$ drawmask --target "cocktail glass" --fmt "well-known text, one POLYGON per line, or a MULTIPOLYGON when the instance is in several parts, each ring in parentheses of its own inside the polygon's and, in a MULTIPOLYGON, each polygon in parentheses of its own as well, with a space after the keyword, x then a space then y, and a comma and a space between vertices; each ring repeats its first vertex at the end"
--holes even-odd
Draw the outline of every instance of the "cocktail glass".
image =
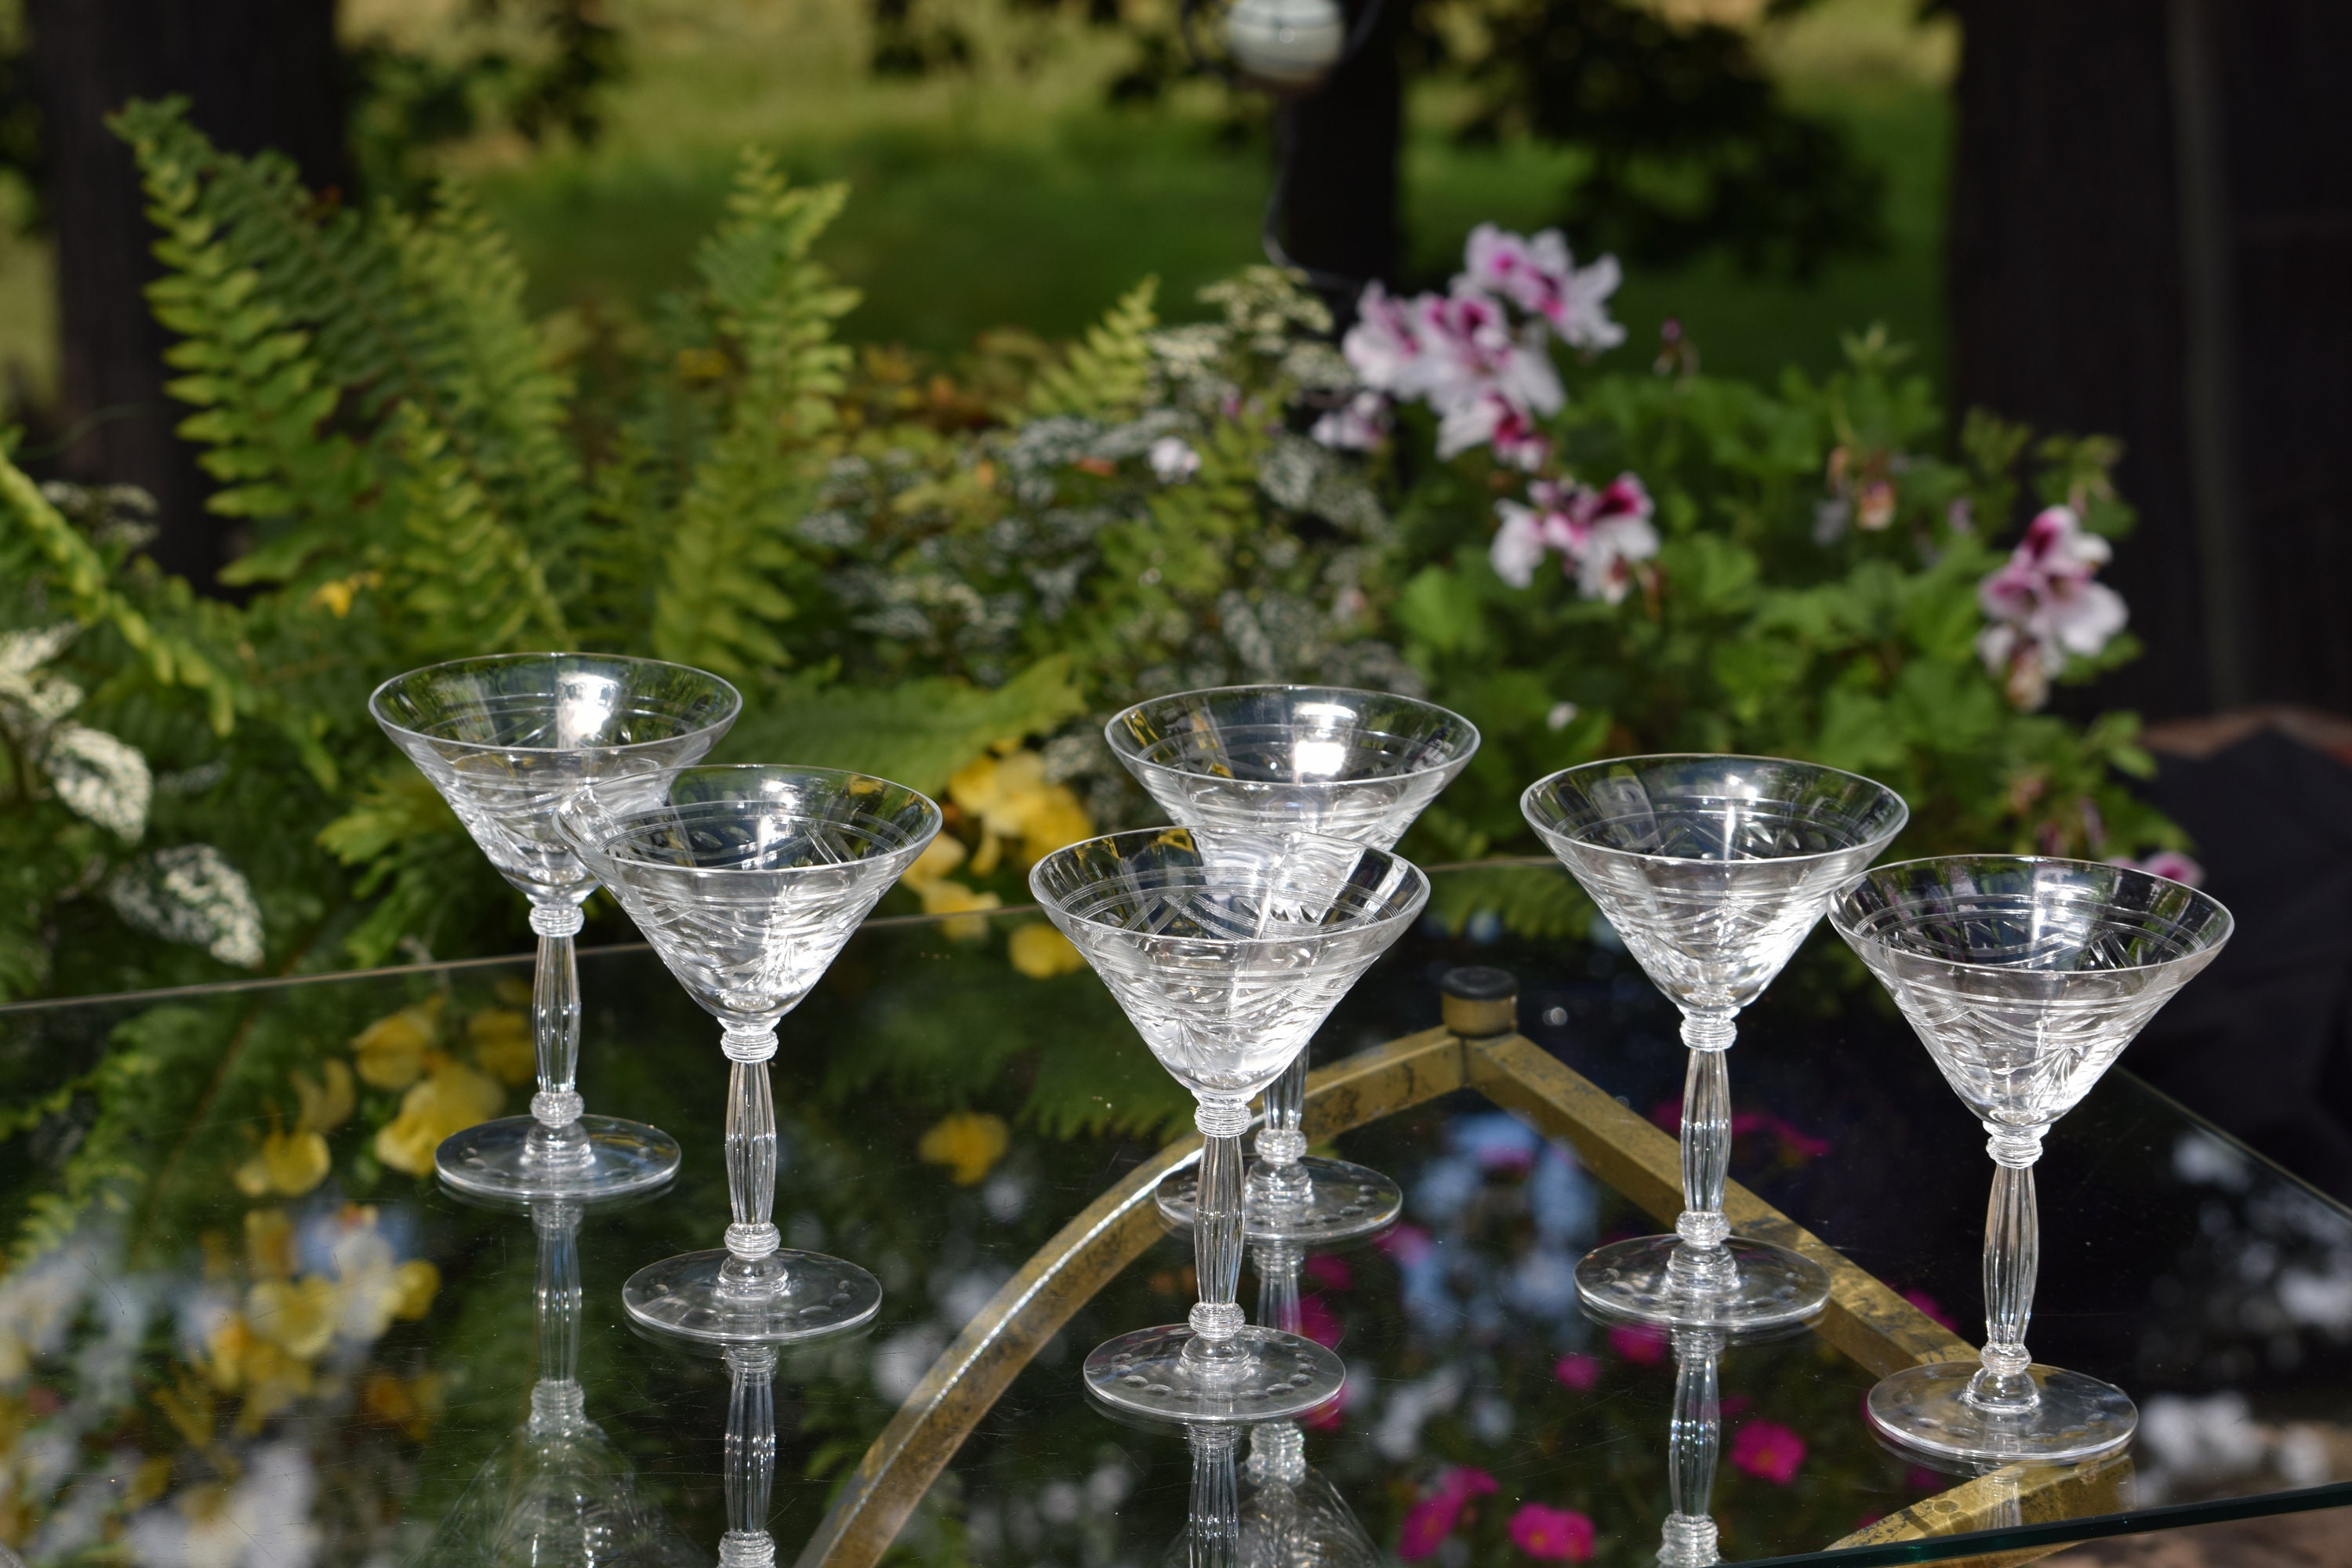
POLYGON ((554 825, 556 809, 577 789, 594 783, 616 796, 656 791, 665 775, 706 755, 740 712, 740 698, 728 681, 675 663, 591 654, 511 654, 465 659, 418 669, 387 681, 370 697, 371 715, 442 795, 496 868, 531 901, 530 924, 539 940, 532 1006, 538 1078, 530 1116, 488 1121, 445 1139, 435 1157, 440 1177, 459 1191, 491 1199, 607 1198, 659 1185, 677 1172, 680 1151, 669 1135, 639 1122, 587 1114, 575 1087, 582 1014, 572 939, 583 925, 581 907, 597 882, 554 825))
MULTIPOLYGON (((1246 831, 1303 831, 1390 849, 1476 752, 1480 734, 1467 720, 1435 705, 1387 693, 1330 687, 1267 685, 1204 689, 1153 699, 1115 715, 1105 729, 1109 746, 1161 808, 1180 826, 1246 831)), ((1391 1223, 1402 1209, 1402 1192, 1390 1177, 1353 1163, 1307 1156, 1303 1125, 1307 1055, 1304 1047, 1268 1089, 1244 1190, 1244 1231, 1249 1240, 1328 1245, 1370 1234, 1391 1223)), ((1158 1204, 1172 1223, 1189 1226, 1195 1208, 1198 1172, 1173 1172, 1159 1187, 1158 1204)))
POLYGON ((1596 762, 1553 774, 1530 786, 1521 799, 1524 816, 1587 891, 1653 982, 1683 1012, 1682 1038, 1690 1051, 1680 1132, 1685 1206, 1673 1235, 1616 1242, 1587 1255, 1576 1270, 1579 1292, 1597 1309, 1648 1321, 1754 1328, 1800 1319, 1822 1308, 1830 1290, 1826 1271, 1791 1250, 1732 1236, 1722 1210, 1732 1139, 1726 1053, 1736 1038, 1736 1015, 1764 991, 1809 933, 1841 885, 1869 864, 1906 824, 1908 810, 1895 792, 1864 777, 1801 762, 1746 756, 1659 755, 1596 762))
POLYGON ((1953 1089, 1985 1127, 1995 1168, 1982 1260, 1988 1336, 1977 1366, 1954 1362, 1910 1368, 1882 1380, 1868 1395, 1869 1420, 1889 1439, 1945 1458, 1999 1462, 2079 1460, 2121 1447, 2137 1426, 2137 1408, 2121 1389, 2088 1376, 2032 1363, 2024 1344, 2039 1261, 2040 1233, 2032 1169, 2050 1127, 2084 1097, 2164 1003, 2213 960, 2233 929, 2231 914, 2210 896, 2151 873, 2090 861, 1975 855, 1897 863, 1871 871, 1842 894, 1831 910, 1832 923, 1891 994, 1953 1089))
POLYGON ((1366 969, 1408 926, 1428 898, 1427 878, 1387 851, 1323 836, 1163 828, 1106 836, 1054 851, 1033 868, 1029 884, 1042 907, 1102 977, 1156 1058, 1197 1100, 1195 1121, 1204 1139, 1193 1246, 1200 1296, 1186 1324, 1140 1330, 1106 1342, 1086 1360, 1087 1387, 1111 1407, 1196 1423, 1263 1422, 1315 1408, 1339 1391, 1345 1370, 1332 1352, 1298 1335, 1245 1324, 1235 1297, 1243 1247, 1240 1135, 1249 1123, 1248 1100, 1272 1081, 1366 969))
POLYGON ((716 1344, 776 1343, 843 1330, 868 1320, 879 1307, 881 1287, 866 1269, 830 1257, 782 1248, 772 1216, 776 1170, 776 1126, 767 1064, 777 1049, 777 1022, 812 990, 860 921, 939 831, 940 809, 916 790, 853 772, 774 766, 709 766, 676 773, 650 806, 637 790, 613 803, 600 788, 583 790, 561 810, 561 826, 691 997, 722 1023, 722 1049, 732 1065, 725 1140, 733 1219, 723 1248, 689 1253, 646 1267, 625 1282, 623 1298, 629 1314, 651 1329, 716 1344))

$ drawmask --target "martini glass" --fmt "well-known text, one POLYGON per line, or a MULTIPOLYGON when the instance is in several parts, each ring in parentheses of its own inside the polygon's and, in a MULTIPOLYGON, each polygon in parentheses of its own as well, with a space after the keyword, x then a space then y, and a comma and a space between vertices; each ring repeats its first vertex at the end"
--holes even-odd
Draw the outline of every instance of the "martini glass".
POLYGON ((1906 824, 1908 808, 1892 790, 1864 777, 1800 762, 1744 756, 1664 755, 1597 762, 1551 775, 1528 787, 1521 801, 1524 816, 1592 899, 1653 982, 1683 1012, 1682 1038, 1690 1050, 1680 1134, 1685 1206, 1673 1235, 1616 1242, 1587 1255, 1576 1270, 1579 1293, 1596 1309, 1647 1321, 1751 1328, 1799 1320, 1821 1309, 1830 1290, 1826 1271, 1791 1250, 1731 1236, 1722 1209, 1732 1140, 1727 1053, 1736 1038, 1736 1015, 1765 990, 1811 930, 1840 886, 1868 865, 1906 824))
POLYGON ((465 659, 422 668, 386 681, 370 698, 370 712, 444 797, 497 869, 531 901, 530 924, 539 940, 532 1006, 538 1079, 530 1116, 493 1120, 452 1135, 437 1148, 435 1163, 442 1179, 462 1193, 490 1199, 606 1198, 657 1186, 676 1173, 680 1151, 669 1135, 639 1122, 586 1114, 575 1084, 582 1021, 573 938, 583 923, 581 907, 597 883, 554 826, 554 812, 575 789, 594 783, 615 795, 656 791, 665 774, 706 755, 740 712, 740 697, 728 682, 704 672, 671 663, 592 654, 512 654, 465 659))
POLYGON ((1994 855, 1906 861, 1873 870, 1839 897, 1830 921, 1890 993, 1954 1090, 1985 1128, 1995 1169, 1982 1260, 1988 1336, 1977 1367, 1956 1362, 1912 1367, 1881 1381, 1868 1395, 1868 1418, 1889 1439, 1949 1460, 2063 1462, 2090 1458, 2122 1446, 2136 1429, 2137 1409, 2123 1391, 2095 1378, 2032 1363, 2024 1343, 2040 1256, 2039 1217, 2032 1170, 2051 1126, 2082 1099, 2165 1002, 2212 961, 2233 929, 2230 912, 2206 894, 2144 871, 2090 862, 1994 855))
POLYGON ((539 1377, 531 1388, 530 1418, 484 1466, 419 1560, 445 1568, 686 1568, 696 1556, 655 1507, 636 1497, 634 1468, 587 1415, 577 1369, 583 1305, 577 1242, 586 1205, 577 1199, 533 1201, 528 1208, 538 1239, 536 1307, 539 1377))
POLYGON ((733 1219, 723 1249, 692 1252, 646 1267, 625 1283, 623 1300, 631 1316, 654 1330, 717 1344, 776 1343, 843 1330, 869 1320, 880 1305, 880 1284, 865 1269, 834 1258, 782 1248, 772 1216, 776 1170, 776 1129, 768 1064, 777 1047, 777 1022, 812 990, 865 915, 931 840, 942 822, 938 806, 918 792, 875 777, 832 770, 772 766, 709 766, 674 773, 651 806, 633 789, 615 804, 599 788, 583 790, 560 812, 561 826, 688 994, 722 1023, 722 1049, 732 1065, 725 1140, 733 1219))
MULTIPOLYGON (((1304 831, 1390 849, 1476 752, 1480 734, 1466 720, 1436 705, 1381 692, 1327 687, 1267 685, 1206 689, 1152 699, 1115 715, 1105 730, 1110 747, 1160 807, 1180 826, 1249 831, 1304 831)), ((1244 1189, 1244 1229, 1249 1240, 1328 1245, 1370 1234, 1391 1224, 1402 1210, 1402 1191, 1386 1175, 1352 1163, 1307 1156, 1302 1130, 1307 1052, 1303 1047, 1269 1088, 1244 1189)), ((1192 1223, 1199 1173, 1181 1170, 1162 1180, 1157 1198, 1163 1214, 1180 1226, 1192 1223)))
POLYGON ((1209 1424, 1273 1420, 1315 1408, 1339 1391, 1345 1369, 1333 1352, 1295 1333, 1245 1325, 1235 1298, 1243 1247, 1240 1136, 1251 1121, 1247 1101, 1276 1078, 1365 970, 1407 929, 1429 895, 1426 877, 1389 852, 1322 836, 1165 828, 1105 836, 1053 852, 1033 868, 1029 883, 1041 906, 1101 976, 1160 1064, 1196 1097, 1195 1122, 1204 1138, 1193 1250, 1201 1296, 1186 1324, 1139 1330, 1098 1345, 1084 1364, 1087 1387, 1108 1405, 1146 1415, 1209 1424))

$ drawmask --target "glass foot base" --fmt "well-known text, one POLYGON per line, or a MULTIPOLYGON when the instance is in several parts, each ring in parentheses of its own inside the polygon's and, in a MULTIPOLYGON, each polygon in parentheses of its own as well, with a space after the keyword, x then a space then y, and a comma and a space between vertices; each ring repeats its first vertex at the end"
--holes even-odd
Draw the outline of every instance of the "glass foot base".
MULTIPOLYGON (((1374 1170, 1347 1162, 1308 1156, 1298 1162, 1311 1181, 1310 1194, 1303 1204, 1276 1207, 1250 1197, 1244 1206, 1244 1240, 1250 1243, 1281 1242, 1308 1247, 1332 1245, 1367 1236, 1389 1226, 1402 1212, 1402 1194, 1397 1184, 1374 1170)), ((1157 1204, 1163 1216, 1177 1228, 1191 1228, 1196 1210, 1198 1167, 1171 1173, 1157 1187, 1157 1204)))
POLYGON ((648 1191, 672 1179, 680 1165, 680 1146, 667 1134, 649 1125, 605 1116, 583 1114, 577 1124, 586 1134, 589 1158, 579 1164, 554 1169, 528 1155, 529 1134, 541 1124, 531 1116, 505 1118, 477 1124, 446 1138, 436 1150, 436 1167, 442 1181, 462 1193, 494 1201, 569 1198, 585 1202, 648 1191))
POLYGON ((637 1270, 624 1285, 623 1302, 632 1319, 657 1332, 712 1344, 777 1344, 843 1331, 866 1323, 878 1312, 882 1293, 878 1280, 861 1267, 827 1256, 782 1248, 767 1259, 789 1283, 789 1289, 767 1298, 720 1297, 720 1268, 731 1256, 724 1249, 678 1255, 637 1270))
POLYGON ((1264 1327, 1244 1327, 1235 1338, 1242 1352, 1237 1363, 1206 1376, 1182 1357, 1195 1335, 1188 1326, 1172 1325, 1137 1331, 1103 1342, 1087 1356, 1082 1373, 1091 1394, 1115 1408, 1142 1415, 1200 1424, 1254 1423, 1285 1418, 1314 1410, 1339 1395, 1346 1379, 1345 1364, 1328 1349, 1303 1337, 1264 1327))
POLYGON ((1685 1244, 1672 1235, 1632 1239, 1607 1245, 1583 1257, 1576 1269, 1577 1289, 1584 1302, 1604 1314, 1659 1324, 1756 1329, 1801 1321, 1820 1310, 1829 1298, 1830 1283, 1824 1268, 1790 1249, 1735 1237, 1725 1242, 1737 1273, 1729 1289, 1710 1295, 1692 1292, 1670 1274, 1669 1263, 1685 1244))
POLYGON ((2037 1363, 2028 1370, 2041 1394, 2033 1410, 2010 1415, 1982 1410, 1962 1396, 1979 1364, 1972 1360, 1911 1367, 1880 1381, 1870 1392, 1865 1408, 1872 1426, 1892 1442, 1944 1458, 1997 1462, 2068 1462, 2090 1458, 2118 1448, 2132 1437, 2137 1423, 2137 1407, 2122 1390, 2094 1377, 2037 1363))

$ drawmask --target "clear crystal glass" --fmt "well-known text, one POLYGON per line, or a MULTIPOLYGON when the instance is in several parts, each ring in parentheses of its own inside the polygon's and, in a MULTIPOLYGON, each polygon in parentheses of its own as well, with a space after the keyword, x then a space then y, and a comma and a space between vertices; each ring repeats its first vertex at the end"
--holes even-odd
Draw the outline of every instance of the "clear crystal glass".
POLYGON ((1087 1386, 1108 1405, 1153 1416, 1209 1423, 1267 1421, 1314 1408, 1338 1393, 1345 1370, 1329 1350, 1293 1333, 1244 1324, 1235 1296, 1243 1247, 1240 1136, 1251 1121, 1247 1100, 1275 1079, 1359 977, 1410 924, 1429 896, 1426 877, 1389 852, 1323 836, 1166 828, 1107 836, 1055 851, 1033 868, 1029 883, 1040 904, 1103 979, 1156 1058, 1197 1100, 1195 1121, 1204 1138, 1193 1246, 1201 1297, 1186 1324, 1138 1331, 1101 1344, 1085 1363, 1087 1386))
POLYGON ((446 1568, 688 1568, 698 1555, 653 1505, 637 1496, 634 1468, 586 1414, 578 1369, 583 1300, 577 1245, 585 1206, 577 1200, 540 1200, 528 1207, 538 1239, 536 1304, 539 1375, 532 1387, 529 1420, 502 1445, 442 1522, 420 1561, 446 1568))
POLYGON ((371 715, 442 795, 496 868, 529 899, 539 944, 532 1011, 539 1077, 530 1116, 493 1120, 451 1136, 436 1151, 437 1172, 456 1189, 489 1199, 605 1198, 656 1187, 675 1174, 680 1155, 674 1139, 643 1123, 587 1114, 575 1087, 582 1018, 573 944, 583 903, 597 883, 554 824, 557 808, 578 788, 594 784, 614 794, 656 791, 666 775, 705 756, 741 709, 737 690, 715 675, 671 663, 593 654, 512 654, 465 659, 422 668, 387 681, 370 697, 371 715))
POLYGON ((1874 869, 1841 894, 1830 920, 1890 993, 1956 1093, 1985 1128, 1996 1170, 1987 1219, 1983 1268, 1988 1334, 1978 1365, 1945 1363, 1906 1369, 1878 1383, 1868 1398, 1869 1419, 1886 1436, 1945 1459, 1999 1462, 2080 1460, 2122 1446, 2137 1426, 2137 1409, 2123 1391, 2093 1377, 2033 1363, 2025 1347, 2041 1243, 2032 1169, 2051 1126, 2083 1098, 2164 1003, 2213 960, 2233 929, 2229 911, 2206 894, 2147 872, 2098 863, 1999 855, 1914 860, 1874 869))
POLYGON ((642 790, 583 789, 559 814, 562 828, 692 998, 722 1023, 722 1049, 732 1065, 725 1141, 733 1215, 723 1249, 690 1253, 641 1268, 625 1286, 624 1303, 634 1318, 654 1329, 721 1345, 775 1343, 837 1331, 867 1321, 879 1307, 880 1286, 866 1270, 835 1258, 782 1248, 772 1217, 777 1131, 768 1065, 777 1047, 777 1024, 815 984, 860 921, 939 831, 940 809, 920 793, 876 777, 831 770, 772 766, 712 766, 676 773, 650 804, 642 790))
MULTIPOLYGON (((1304 831, 1390 849, 1477 751, 1479 731, 1461 716, 1426 702, 1386 693, 1329 687, 1267 685, 1204 689, 1153 699, 1116 714, 1105 730, 1113 751, 1175 824, 1196 827, 1304 831)), ((1402 1208, 1402 1191, 1386 1175, 1352 1163, 1307 1156, 1302 1126, 1307 1062, 1304 1048, 1265 1092, 1265 1113, 1245 1181, 1244 1227, 1248 1238, 1327 1245, 1370 1234, 1392 1223, 1402 1208)), ((1157 1199, 1164 1214, 1179 1226, 1192 1223, 1199 1173, 1183 1171, 1162 1182, 1157 1199)))
POLYGON ((1601 761, 1550 775, 1526 790, 1524 816, 1590 895, 1654 983, 1683 1013, 1682 1037, 1690 1052, 1680 1132, 1685 1205, 1674 1236, 1637 1238, 1598 1248, 1578 1265, 1578 1289, 1597 1309, 1649 1321, 1749 1328, 1801 1319, 1828 1299, 1827 1273, 1793 1251, 1731 1236, 1722 1208, 1732 1142, 1727 1054, 1736 1037, 1736 1015, 1768 987, 1813 927, 1840 886, 1871 862, 1906 825, 1908 808, 1894 791, 1861 776, 1801 762, 1745 756, 1662 755, 1601 761))

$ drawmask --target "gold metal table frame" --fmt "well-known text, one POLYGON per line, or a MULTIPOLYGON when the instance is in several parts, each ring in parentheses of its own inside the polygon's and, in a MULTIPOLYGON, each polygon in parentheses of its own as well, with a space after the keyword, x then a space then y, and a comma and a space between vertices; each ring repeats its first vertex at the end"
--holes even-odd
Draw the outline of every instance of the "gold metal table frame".
MULTIPOLYGON (((1194 1133, 1171 1143, 1092 1202, 1025 1263, 936 1360, 851 1474, 797 1561, 797 1568, 872 1568, 971 1430, 1029 1362, 1086 1301, 1166 1233, 1153 1194, 1164 1175, 1198 1159, 1202 1140, 1194 1133)), ((1677 1141, 1517 1032, 1516 1000, 1474 1001, 1445 996, 1443 1025, 1364 1051, 1310 1073, 1304 1124, 1309 1138, 1325 1139, 1465 1088, 1571 1144, 1590 1172, 1662 1222, 1680 1213, 1682 1194, 1677 1141)), ((1728 1185, 1724 1208, 1737 1233, 1796 1249, 1823 1265, 1832 1280, 1830 1301, 1811 1331, 1876 1376, 1916 1364, 1975 1358, 1977 1350, 1737 1182, 1728 1185)), ((2071 1467, 2011 1466, 1937 1493, 1833 1543, 1833 1548, 1879 1545, 2116 1510, 2131 1463, 2122 1456, 2071 1467)), ((2060 1549, 2058 1543, 1960 1560, 1977 1568, 2025 1563, 2060 1549)))

